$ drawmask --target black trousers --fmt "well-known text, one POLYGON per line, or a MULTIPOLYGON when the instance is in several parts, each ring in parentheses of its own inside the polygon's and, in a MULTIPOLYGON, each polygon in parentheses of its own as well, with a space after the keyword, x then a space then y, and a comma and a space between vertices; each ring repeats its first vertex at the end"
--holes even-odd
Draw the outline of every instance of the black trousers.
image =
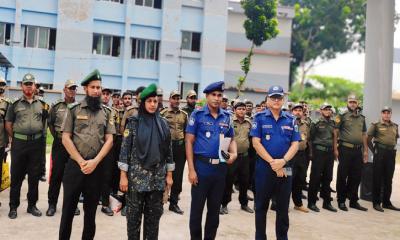
POLYGON ((385 205, 392 205, 390 200, 392 191, 392 181, 394 173, 395 168, 395 164, 396 150, 390 150, 376 147, 374 152, 373 165, 373 203, 378 204, 382 203, 385 205), (383 189, 383 196, 381 194, 383 189))
POLYGON ((28 205, 31 206, 35 205, 38 199, 38 186, 39 180, 41 173, 41 155, 39 154, 42 150, 42 138, 35 140, 29 141, 21 140, 14 138, 11 147, 11 177, 10 198, 10 202, 9 204, 10 208, 17 208, 20 204, 20 190, 26 174, 28 174, 28 192, 27 196, 28 200, 28 205))
POLYGON ((350 200, 350 202, 357 202, 359 198, 358 197, 358 189, 361 181, 361 177, 363 162, 363 156, 361 148, 351 148, 343 146, 339 146, 339 162, 337 174, 337 186, 336 184, 338 203, 345 203, 347 196, 350 200))
POLYGON ((44 134, 44 136, 42 140, 42 144, 41 157, 41 176, 45 176, 46 174, 46 134, 44 134))
POLYGON ((308 196, 308 205, 312 205, 316 204, 318 192, 322 183, 321 191, 320 195, 324 200, 324 202, 331 202, 331 197, 330 184, 332 180, 333 174, 334 158, 333 151, 322 151, 314 148, 313 157, 311 168, 310 179, 309 185, 308 196))
POLYGON ((94 238, 96 229, 95 219, 98 202, 100 197, 101 185, 103 177, 103 167, 100 163, 95 170, 91 174, 85 175, 81 170, 79 165, 73 160, 69 159, 66 165, 63 180, 63 185, 64 191, 62 213, 60 225, 59 236, 59 240, 66 240, 70 239, 71 232, 74 215, 79 199, 80 194, 82 193, 84 198, 83 206, 84 214, 84 224, 82 236, 82 240, 90 240, 94 238))
POLYGON ((112 153, 113 151, 114 162, 112 168, 113 166, 113 172, 111 182, 111 189, 112 193, 117 194, 119 189, 120 173, 120 169, 118 168, 118 164, 121 146, 122 140, 122 135, 117 135, 114 139, 112 153))
POLYGON ((163 191, 155 191, 145 192, 129 191, 126 197, 127 205, 127 224, 128 240, 140 240, 140 234, 142 217, 144 217, 143 232, 143 239, 150 240, 157 240, 159 231, 159 224, 163 211, 163 191))
POLYGON ((52 150, 51 154, 52 158, 52 163, 50 171, 50 182, 48 192, 48 201, 49 205, 53 205, 56 206, 58 201, 59 194, 62 181, 66 164, 69 158, 69 155, 62 143, 61 138, 55 138, 52 145, 52 150))
POLYGON ((295 205, 299 207, 303 205, 302 200, 302 191, 307 174, 307 160, 305 151, 298 151, 292 160, 292 168, 293 172, 292 183, 292 199, 295 205))
POLYGON ((114 156, 112 151, 110 151, 103 160, 102 162, 103 168, 103 177, 101 189, 101 197, 102 205, 105 206, 109 206, 109 198, 112 188, 112 184, 114 172, 114 168, 116 164, 114 156))
POLYGON ((207 204, 207 212, 204 231, 204 240, 211 240, 215 239, 219 223, 219 212, 225 186, 225 181, 227 170, 227 166, 223 163, 214 165, 200 161, 195 159, 195 168, 198 179, 198 185, 192 185, 191 192, 191 200, 190 219, 189 223, 191 239, 194 240, 202 240, 202 217, 205 204, 207 204))
POLYGON ((186 161, 185 148, 185 143, 184 145, 183 140, 181 141, 172 141, 172 146, 173 156, 175 164, 175 169, 173 172, 173 184, 171 188, 170 199, 170 203, 173 204, 178 204, 179 199, 179 195, 182 191, 182 188, 183 174, 186 161))
POLYGON ((247 196, 247 192, 249 184, 249 160, 248 155, 238 154, 237 159, 230 165, 228 165, 228 170, 225 182, 225 188, 222 203, 223 206, 227 206, 230 201, 232 200, 231 195, 232 197, 232 189, 234 180, 237 179, 239 184, 239 201, 241 205, 247 206, 248 202, 247 196))

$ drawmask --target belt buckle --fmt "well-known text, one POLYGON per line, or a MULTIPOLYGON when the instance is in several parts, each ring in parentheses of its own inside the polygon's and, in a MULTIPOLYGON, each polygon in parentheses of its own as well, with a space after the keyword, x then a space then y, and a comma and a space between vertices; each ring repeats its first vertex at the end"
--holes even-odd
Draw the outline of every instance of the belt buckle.
POLYGON ((215 165, 213 164, 219 164, 219 159, 210 159, 211 164, 215 165))

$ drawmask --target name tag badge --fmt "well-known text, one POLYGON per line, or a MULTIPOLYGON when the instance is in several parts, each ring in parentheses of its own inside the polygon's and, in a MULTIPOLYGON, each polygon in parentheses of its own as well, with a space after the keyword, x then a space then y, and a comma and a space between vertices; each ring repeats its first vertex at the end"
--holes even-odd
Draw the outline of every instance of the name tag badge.
POLYGON ((89 119, 87 115, 77 115, 76 119, 77 118, 79 120, 88 120, 89 119))
POLYGON ((208 130, 205 135, 207 138, 210 138, 211 134, 208 130))
POLYGON ((267 134, 266 136, 266 140, 269 141, 271 138, 271 136, 267 134))

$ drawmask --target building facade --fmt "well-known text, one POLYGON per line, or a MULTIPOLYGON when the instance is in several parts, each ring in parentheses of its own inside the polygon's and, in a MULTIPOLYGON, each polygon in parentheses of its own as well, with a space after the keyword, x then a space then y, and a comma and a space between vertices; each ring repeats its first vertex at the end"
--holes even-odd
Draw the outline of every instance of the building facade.
POLYGON ((184 89, 195 88, 200 89, 215 80, 222 80, 224 76, 224 67, 228 2, 208 0, 176 0, 172 1, 152 0, 39 0, 2 0, 0 4, 0 52, 15 66, 9 70, 7 80, 12 87, 17 87, 23 75, 29 72, 35 75, 37 79, 45 88, 60 91, 65 80, 71 78, 79 81, 96 67, 103 75, 103 84, 111 89, 130 90, 155 82, 166 92, 180 88, 184 89))

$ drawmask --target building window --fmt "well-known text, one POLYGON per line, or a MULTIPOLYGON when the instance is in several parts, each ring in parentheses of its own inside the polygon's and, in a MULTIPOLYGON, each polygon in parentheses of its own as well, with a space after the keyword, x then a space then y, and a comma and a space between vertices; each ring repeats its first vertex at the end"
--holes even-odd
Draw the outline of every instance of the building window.
POLYGON ((182 99, 186 99, 187 95, 186 95, 189 90, 194 90, 198 95, 198 88, 199 84, 197 83, 180 82, 180 93, 182 97, 182 99))
POLYGON ((123 4, 124 2, 124 0, 96 0, 99 1, 107 1, 119 3, 123 4))
POLYGON ((162 7, 162 0, 133 0, 135 1, 135 5, 150 7, 158 9, 161 9, 162 7))
POLYGON ((155 40, 150 40, 132 38, 132 52, 131 56, 132 58, 143 59, 147 59, 154 60, 158 61, 159 57, 159 48, 160 42, 155 40))
POLYGON ((196 52, 200 52, 201 38, 201 33, 185 31, 182 31, 182 40, 181 45, 182 49, 188 50, 196 52))
POLYGON ((93 54, 109 55, 110 56, 118 57, 120 56, 121 38, 122 37, 106 35, 98 34, 93 34, 93 41, 92 50, 93 54))
POLYGON ((11 41, 11 39, 12 25, 8 23, 0 23, 0 44, 10 45, 11 41))
POLYGON ((35 48, 40 48, 44 49, 55 50, 56 44, 56 29, 53 29, 44 27, 30 26, 22 26, 22 32, 24 39, 24 47, 35 48))

